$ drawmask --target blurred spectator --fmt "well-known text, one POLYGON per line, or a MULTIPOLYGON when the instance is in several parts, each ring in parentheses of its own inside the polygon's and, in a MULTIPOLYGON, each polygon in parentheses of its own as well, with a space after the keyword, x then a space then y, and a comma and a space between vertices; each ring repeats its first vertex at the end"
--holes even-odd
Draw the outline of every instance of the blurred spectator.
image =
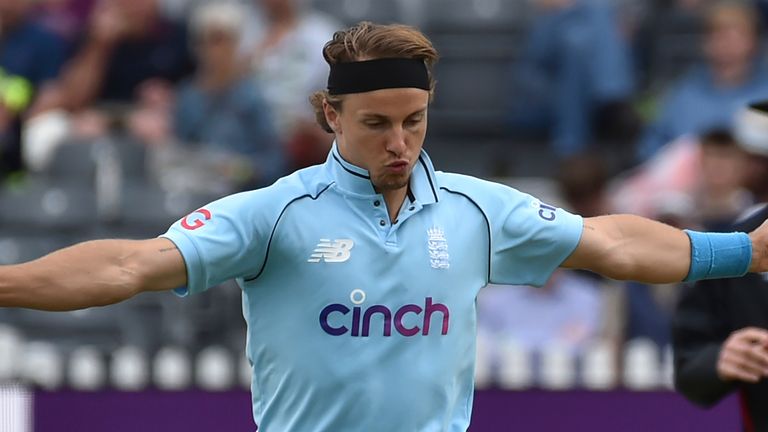
MULTIPOLYGON (((716 129, 697 137, 686 136, 667 146, 619 189, 615 201, 622 211, 639 212, 647 216, 682 229, 725 230, 728 226, 725 221, 733 218, 747 207, 751 201, 750 196, 741 187, 744 169, 743 153, 732 134, 728 130, 716 129)), ((625 333, 628 339, 643 337, 653 340, 661 347, 670 343, 670 322, 680 288, 679 284, 659 285, 647 285, 631 282, 626 284, 627 325, 625 333)))
POLYGON ((679 290, 679 284, 647 285, 634 282, 627 282, 624 287, 625 293, 625 307, 624 311, 626 320, 623 335, 625 341, 640 339, 652 340, 656 346, 665 347, 670 344, 670 322, 673 306, 679 290))
POLYGON ((177 139, 186 146, 209 154, 208 158, 217 162, 219 176, 230 180, 236 189, 265 186, 286 172, 282 151, 272 119, 259 87, 247 72, 238 51, 241 42, 244 20, 243 9, 234 3, 211 2, 201 7, 192 16, 192 35, 198 62, 198 72, 195 78, 182 84, 178 90, 173 117, 173 128, 177 139))
MULTIPOLYGON (((656 94, 659 88, 668 85, 670 79, 676 79, 692 62, 700 59, 698 36, 702 33, 702 16, 705 3, 711 0, 648 0, 641 2, 624 0, 623 4, 631 3, 636 11, 631 14, 632 36, 632 48, 638 87, 641 91, 656 94)), ((648 107, 644 96, 640 96, 639 109, 645 111, 648 107)))
MULTIPOLYGON (((660 347, 669 343, 669 321, 677 290, 675 285, 657 285, 651 286, 631 282, 625 283, 617 283, 603 280, 594 274, 581 272, 586 281, 591 280, 591 290, 601 296, 602 305, 600 312, 603 322, 601 337, 617 343, 622 340, 644 337, 655 341, 660 347)), ((613 203, 608 194, 608 183, 610 179, 604 163, 597 156, 581 155, 566 159, 561 163, 557 177, 558 188, 569 209, 588 218, 614 212, 613 203)), ((692 200, 687 196, 672 192, 656 193, 651 200, 652 216, 667 223, 677 226, 688 227, 693 209, 692 200)))
POLYGON ((658 196, 663 193, 669 195, 676 193, 689 196, 696 187, 700 171, 697 162, 699 155, 699 146, 698 137, 690 135, 685 135, 666 145, 649 160, 614 180, 611 193, 612 205, 618 212, 635 214, 647 217, 652 217, 656 215, 659 201, 664 199, 658 196))
POLYGON ((755 2, 760 13, 761 22, 763 26, 768 25, 768 0, 755 0, 755 2))
POLYGON ((26 111, 36 94, 44 84, 56 77, 65 59, 67 47, 64 41, 35 22, 32 10, 33 4, 32 0, 0 0, 0 178, 9 171, 21 169, 20 136, 20 114, 26 111))
MULTIPOLYGON (((67 64, 58 80, 42 92, 31 111, 30 127, 25 132, 25 154, 29 155, 31 165, 43 170, 58 145, 65 142, 77 142, 102 137, 126 126, 138 124, 128 120, 135 115, 134 111, 147 112, 162 112, 162 108, 172 105, 173 85, 193 71, 193 61, 189 48, 186 26, 163 17, 158 0, 99 0, 89 18, 89 27, 73 59, 67 64)), ((147 131, 128 131, 144 136, 147 131)), ((159 128, 162 122, 157 121, 155 126, 159 128)))
POLYGON ((530 132, 551 131, 552 148, 556 155, 564 157, 583 151, 593 140, 595 129, 613 135, 619 134, 625 139, 637 129, 636 118, 627 103, 633 92, 633 75, 626 37, 620 31, 616 11, 613 6, 598 0, 537 0, 542 14, 534 21, 523 52, 522 65, 516 74, 517 85, 511 114, 512 126, 515 132, 530 132))
POLYGON ((556 180, 559 193, 568 205, 568 210, 584 217, 593 217, 611 213, 610 202, 606 193, 609 176, 604 162, 598 157, 587 154, 583 154, 569 158, 562 161, 557 171, 556 180))
POLYGON ((557 270, 543 287, 539 288, 524 286, 490 286, 484 289, 478 299, 478 313, 479 325, 484 333, 500 340, 509 338, 530 351, 541 350, 551 345, 557 345, 565 348, 574 354, 579 352, 599 337, 602 327, 602 302, 600 290, 595 287, 594 279, 569 270, 557 270))
POLYGON ((87 27, 88 18, 97 0, 39 0, 35 2, 34 11, 35 19, 43 26, 66 40, 70 42, 75 42, 82 34, 83 29, 87 27))
POLYGON ((700 133, 712 128, 727 125, 738 108, 753 100, 768 97, 768 70, 759 48, 759 22, 756 10, 747 2, 729 0, 716 2, 707 9, 705 20, 706 33, 702 47, 707 63, 695 67, 673 87, 663 100, 658 116, 649 127, 640 141, 638 149, 638 158, 645 161, 666 144, 688 133, 700 133))
MULTIPOLYGON (((479 331, 499 341, 511 340, 532 352, 540 351, 550 346, 562 347, 572 354, 579 354, 591 344, 599 340, 618 345, 622 323, 621 291, 615 287, 613 282, 588 272, 561 269, 556 271, 547 283, 541 288, 526 286, 488 286, 478 295, 478 319, 479 331)), ((609 178, 603 160, 591 155, 578 155, 563 161, 559 166, 557 180, 557 190, 566 203, 567 209, 587 217, 597 216, 609 213, 606 186, 609 178)))
POLYGON ((186 29, 183 24, 171 21, 162 16, 157 0, 99 0, 90 17, 89 30, 73 60, 68 64, 56 87, 36 111, 41 111, 55 107, 62 107, 72 110, 80 110, 96 104, 112 103, 127 104, 156 94, 154 87, 171 85, 193 72, 193 62, 189 49, 186 29))
MULTIPOLYGON (((711 230, 721 230, 723 221, 731 220, 751 203, 751 197, 741 186, 742 165, 743 153, 729 130, 717 128, 704 132, 701 136, 685 135, 665 146, 649 160, 616 182, 612 194, 612 204, 618 211, 656 218, 667 215, 678 221, 684 216, 688 225, 711 230)), ((737 120, 735 127, 740 127, 737 120)))
MULTIPOLYGON (((624 339, 628 341, 636 339, 647 339, 652 341, 659 347, 669 346, 671 337, 670 326, 674 305, 677 299, 681 283, 651 285, 630 281, 624 284, 625 298, 625 316, 624 339)), ((691 196, 672 191, 667 192, 663 191, 654 195, 652 206, 652 212, 650 217, 667 224, 682 229, 699 228, 691 196)))
MULTIPOLYGON (((768 431, 768 385, 766 369, 768 354, 768 294, 765 274, 750 273, 740 278, 701 281, 684 288, 674 316, 674 329, 675 385, 677 390, 693 402, 705 407, 713 406, 730 394, 736 393, 740 395, 743 430, 768 431)), ((768 104, 755 105, 758 110, 747 109, 739 111, 736 133, 740 145, 749 155, 745 167, 744 184, 761 204, 755 211, 747 212, 731 229, 749 233, 768 219, 768 156, 768 104)))
POLYGON ((251 27, 251 34, 247 36, 251 41, 246 47, 250 54, 253 73, 261 86, 278 126, 278 131, 290 157, 291 168, 298 168, 321 162, 326 158, 332 138, 317 125, 308 98, 315 91, 327 87, 328 66, 322 56, 323 42, 329 40, 340 25, 329 17, 311 9, 305 0, 259 0, 260 12, 251 27))
POLYGON ((754 201, 760 203, 768 202, 768 102, 762 102, 749 108, 743 108, 737 113, 734 128, 734 134, 740 147, 746 154, 745 162, 739 170, 744 172, 741 178, 743 186, 751 193, 754 201))
POLYGON ((695 209, 695 216, 699 221, 702 228, 708 231, 725 231, 731 226, 731 222, 752 203, 752 198, 748 192, 742 188, 744 171, 745 155, 738 143, 731 133, 725 130, 714 130, 703 135, 700 140, 700 181, 694 195, 695 209))
MULTIPOLYGON (((566 204, 568 210, 586 217, 594 217, 612 213, 611 202, 608 196, 608 185, 610 177, 605 161, 594 154, 581 154, 564 159, 559 165, 556 177, 557 189, 566 204)), ((605 279, 589 271, 571 271, 583 279, 582 285, 589 286, 592 293, 600 296, 600 308, 599 312, 601 323, 600 338, 617 345, 621 339, 622 328, 625 318, 623 291, 618 288, 619 284, 605 279)))

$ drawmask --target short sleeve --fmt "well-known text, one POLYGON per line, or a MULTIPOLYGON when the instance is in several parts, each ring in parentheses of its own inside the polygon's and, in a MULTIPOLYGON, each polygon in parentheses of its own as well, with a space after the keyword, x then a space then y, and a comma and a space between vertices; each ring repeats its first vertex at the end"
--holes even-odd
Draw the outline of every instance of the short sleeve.
POLYGON ((576 248, 581 237, 583 226, 583 218, 556 207, 542 202, 534 197, 504 186, 498 186, 488 216, 491 227, 491 283, 542 286, 554 272, 576 248))
POLYGON ((263 191, 253 191, 233 195, 214 202, 195 211, 173 224, 167 232, 161 236, 169 239, 177 246, 185 261, 188 281, 187 286, 175 289, 176 294, 183 296, 200 292, 230 279, 249 276, 258 272, 263 263, 267 244, 273 221, 263 191))

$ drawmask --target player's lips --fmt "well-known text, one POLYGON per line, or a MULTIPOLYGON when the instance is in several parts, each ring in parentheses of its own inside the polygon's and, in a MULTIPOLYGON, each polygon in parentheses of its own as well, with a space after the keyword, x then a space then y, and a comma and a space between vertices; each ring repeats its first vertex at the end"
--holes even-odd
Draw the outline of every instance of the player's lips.
POLYGON ((409 165, 407 160, 399 160, 385 165, 385 167, 388 171, 393 172, 399 173, 404 172, 407 170, 409 165))

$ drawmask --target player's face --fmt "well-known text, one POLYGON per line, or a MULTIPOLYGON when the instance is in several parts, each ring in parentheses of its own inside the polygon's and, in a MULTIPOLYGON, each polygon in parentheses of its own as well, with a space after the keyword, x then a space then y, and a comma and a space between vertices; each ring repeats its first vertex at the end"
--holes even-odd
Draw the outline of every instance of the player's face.
POLYGON ((381 192, 407 187, 411 172, 420 154, 427 128, 427 109, 429 101, 429 91, 412 88, 397 89, 385 89, 345 96, 341 112, 334 111, 330 106, 326 106, 326 118, 335 131, 339 150, 347 161, 369 171, 373 185, 381 192))

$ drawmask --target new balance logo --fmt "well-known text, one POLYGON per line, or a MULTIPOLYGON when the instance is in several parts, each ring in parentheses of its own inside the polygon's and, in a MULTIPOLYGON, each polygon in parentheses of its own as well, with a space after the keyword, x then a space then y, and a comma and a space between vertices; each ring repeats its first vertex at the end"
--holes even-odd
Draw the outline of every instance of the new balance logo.
POLYGON ((339 263, 347 261, 351 255, 350 251, 354 245, 353 239, 338 239, 334 240, 326 239, 321 239, 319 243, 308 260, 311 263, 319 263, 321 260, 328 263, 339 263))

